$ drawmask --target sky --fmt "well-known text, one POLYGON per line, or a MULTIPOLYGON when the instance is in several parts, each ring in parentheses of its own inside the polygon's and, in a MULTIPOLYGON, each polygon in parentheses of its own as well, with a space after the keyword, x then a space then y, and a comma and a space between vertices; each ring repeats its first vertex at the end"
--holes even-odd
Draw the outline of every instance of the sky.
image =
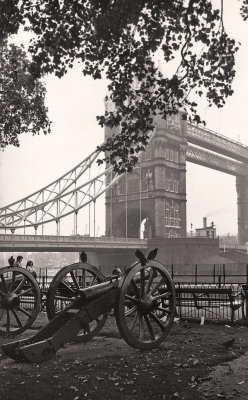
MULTIPOLYGON (((52 123, 52 131, 48 136, 24 134, 20 137, 21 144, 19 148, 10 146, 0 153, 0 207, 4 206, 38 190, 61 176, 87 156, 99 145, 104 141, 104 131, 97 125, 96 116, 104 112, 104 100, 107 84, 105 80, 94 81, 91 77, 83 77, 79 64, 65 76, 61 79, 51 76, 44 78, 47 90, 46 103, 52 123)), ((237 198, 235 177, 187 162, 187 213, 188 231, 193 230, 202 226, 202 219, 206 216, 209 222, 214 222, 216 226, 218 235, 237 233, 237 198)), ((201 114, 208 127, 216 132, 240 142, 248 146, 247 118, 248 100, 248 80, 247 76, 248 66, 248 22, 244 23, 238 13, 238 0, 225 0, 224 19, 226 28, 229 34, 242 43, 236 59, 236 75, 233 86, 234 90, 234 95, 228 99, 225 107, 221 109, 209 108, 206 103, 201 104, 201 114)), ((104 234, 104 200, 100 200, 99 205, 100 223, 99 234, 104 234)), ((18 43, 27 40, 20 34, 14 40, 18 43)), ((165 72, 167 67, 160 58, 160 64, 165 72)))

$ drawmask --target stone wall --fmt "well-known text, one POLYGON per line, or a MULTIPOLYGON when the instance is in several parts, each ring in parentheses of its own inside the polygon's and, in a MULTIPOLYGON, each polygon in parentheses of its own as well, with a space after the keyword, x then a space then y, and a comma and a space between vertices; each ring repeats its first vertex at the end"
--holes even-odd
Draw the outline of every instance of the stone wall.
MULTIPOLYGON (((148 255, 149 251, 155 248, 159 249, 158 254, 156 259, 165 265, 179 264, 182 265, 182 272, 184 268, 184 265, 195 264, 200 264, 201 261, 214 254, 217 254, 219 249, 219 243, 218 239, 200 238, 162 238, 160 239, 154 239, 149 242, 149 249, 146 250, 145 254, 148 255)), ((111 274, 113 267, 118 266, 124 271, 126 267, 133 263, 137 260, 134 254, 134 250, 126 249, 119 250, 117 249, 113 249, 109 250, 97 250, 94 252, 88 252, 88 262, 100 268, 105 275, 111 274)))

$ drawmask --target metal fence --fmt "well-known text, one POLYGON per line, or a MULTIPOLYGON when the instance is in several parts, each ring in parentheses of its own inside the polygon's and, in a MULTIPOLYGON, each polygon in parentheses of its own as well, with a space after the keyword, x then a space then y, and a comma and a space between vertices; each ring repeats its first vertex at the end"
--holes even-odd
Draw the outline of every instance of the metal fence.
POLYGON ((210 320, 220 322, 231 322, 242 321, 246 319, 248 308, 248 290, 248 264, 228 263, 230 264, 187 264, 183 265, 179 264, 175 264, 167 266, 175 285, 177 293, 177 313, 180 318, 202 320, 210 320))
MULTIPOLYGON (((211 265, 197 264, 175 264, 166 266, 170 273, 175 284, 176 290, 179 288, 186 290, 184 293, 177 293, 177 316, 183 319, 209 320, 228 323, 245 320, 248 313, 248 264, 239 264, 231 263, 229 264, 215 264, 211 265), (197 293, 193 293, 195 289, 197 293)), ((49 268, 39 270, 37 279, 39 283, 43 297, 43 308, 45 303, 45 297, 53 277, 50 272, 49 268)), ((64 307, 64 303, 58 304, 57 309, 64 307)))
POLYGON ((175 283, 177 299, 177 313, 180 318, 183 319, 210 320, 220 322, 232 322, 243 321, 246 319, 247 311, 247 289, 246 285, 238 284, 222 284, 224 285, 206 283, 194 284, 190 284, 186 282, 175 283))

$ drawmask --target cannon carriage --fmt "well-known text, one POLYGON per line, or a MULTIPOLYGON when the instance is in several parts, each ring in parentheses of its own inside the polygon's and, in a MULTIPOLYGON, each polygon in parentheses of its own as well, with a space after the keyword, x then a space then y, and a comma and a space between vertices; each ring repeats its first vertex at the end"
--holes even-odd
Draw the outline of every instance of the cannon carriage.
MULTIPOLYGON (((50 358, 66 343, 75 342, 86 342, 98 334, 103 327, 110 311, 114 310, 116 322, 121 335, 130 346, 143 350, 149 350, 159 345, 167 336, 172 326, 176 309, 176 298, 174 284, 166 268, 160 262, 142 257, 129 267, 123 277, 116 275, 107 278, 102 275, 98 269, 86 262, 80 262, 64 267, 55 275, 48 290, 46 306, 49 323, 31 338, 13 342, 2 346, 6 354, 16 360, 35 362, 40 362, 50 358)), ((13 289, 9 283, 10 289, 16 294, 25 292, 25 290, 16 290, 15 284, 13 289)), ((25 271, 27 275, 25 279, 31 286, 30 274, 25 271)), ((38 304, 38 297, 33 304, 38 304)), ((13 312, 13 307, 6 314, 13 312)), ((33 293, 30 288, 29 293, 33 293)))

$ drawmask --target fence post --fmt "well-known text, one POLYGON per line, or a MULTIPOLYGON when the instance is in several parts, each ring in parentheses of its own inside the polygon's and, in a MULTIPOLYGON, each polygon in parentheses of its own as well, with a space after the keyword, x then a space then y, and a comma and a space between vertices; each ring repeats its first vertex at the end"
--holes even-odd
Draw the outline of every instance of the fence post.
POLYGON ((221 273, 219 273, 218 278, 218 285, 220 289, 221 287, 221 273))
POLYGON ((42 291, 45 291, 45 277, 43 274, 42 279, 42 291))
POLYGON ((174 278, 174 267, 175 266, 171 265, 171 273, 172 281, 174 278))
POLYGON ((248 264, 246 264, 246 282, 248 285, 248 264))
POLYGON ((195 264, 195 285, 197 285, 197 264, 195 264))

